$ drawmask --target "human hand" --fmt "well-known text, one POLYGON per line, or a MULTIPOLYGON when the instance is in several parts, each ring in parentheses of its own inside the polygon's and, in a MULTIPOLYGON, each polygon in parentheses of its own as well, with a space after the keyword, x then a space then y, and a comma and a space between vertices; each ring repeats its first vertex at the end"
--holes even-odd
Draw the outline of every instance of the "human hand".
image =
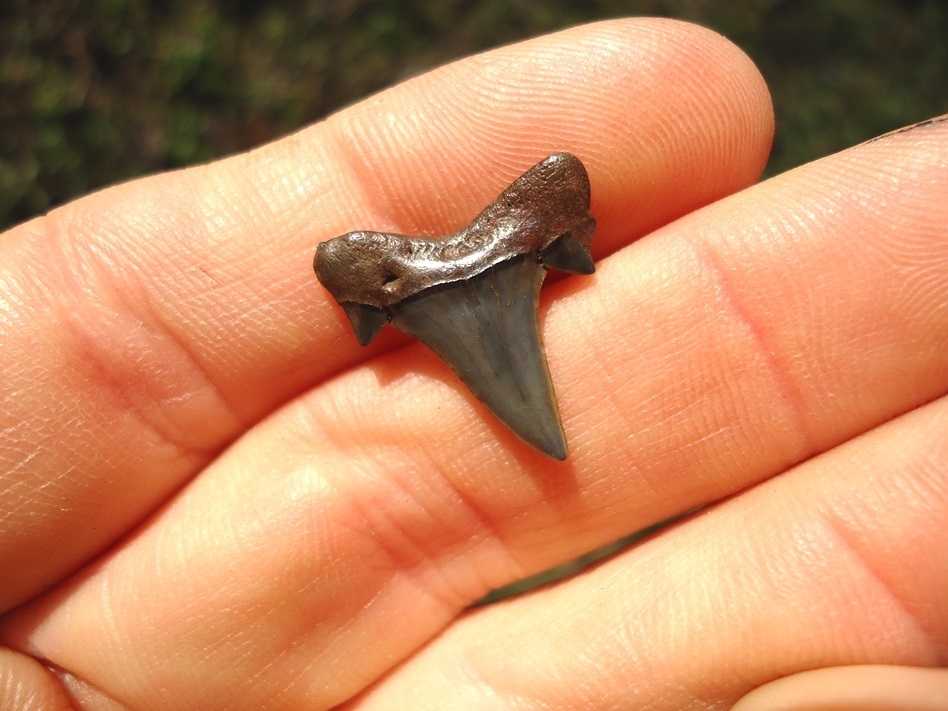
POLYGON ((765 164, 774 125, 766 86, 747 57, 714 33, 675 22, 636 20, 586 26, 468 59, 417 78, 272 145, 215 164, 144 179, 92 195, 8 232, 0 242, 3 423, 0 550, 1 709, 44 708, 211 709, 726 708, 763 683, 807 670, 869 664, 944 667, 948 640, 948 475, 948 121, 896 133, 750 188, 765 164), (542 316, 544 339, 572 456, 555 464, 519 442, 480 407, 435 356, 389 329, 365 350, 310 269, 315 243, 355 228, 440 235, 464 224, 525 168, 557 149, 580 155, 591 175, 597 274, 547 285, 542 316), (468 609, 486 591, 702 505, 699 511, 579 577, 497 605, 468 609))

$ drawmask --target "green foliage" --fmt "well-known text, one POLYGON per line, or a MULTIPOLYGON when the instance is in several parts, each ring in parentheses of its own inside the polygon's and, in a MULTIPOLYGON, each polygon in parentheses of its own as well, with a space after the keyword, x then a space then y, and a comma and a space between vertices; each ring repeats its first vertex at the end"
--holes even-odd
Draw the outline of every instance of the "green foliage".
POLYGON ((744 48, 760 66, 772 90, 779 119, 770 174, 895 128, 948 110, 948 7, 937 0, 816 1, 742 0, 726 1, 672 0, 535 0, 527 3, 502 0, 286 0, 259 3, 213 0, 4 0, 0 14, 0 228, 42 212, 79 194, 137 175, 200 162, 248 148, 291 131, 397 81, 463 55, 582 22, 609 17, 649 14, 689 19, 717 30, 744 48))

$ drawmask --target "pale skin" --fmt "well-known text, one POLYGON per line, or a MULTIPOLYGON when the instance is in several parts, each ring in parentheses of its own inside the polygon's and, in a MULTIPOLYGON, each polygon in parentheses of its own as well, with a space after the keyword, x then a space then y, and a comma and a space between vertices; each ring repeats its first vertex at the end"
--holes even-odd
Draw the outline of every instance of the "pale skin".
POLYGON ((0 463, 0 709, 347 709, 765 709, 870 708, 853 695, 877 683, 880 709, 945 709, 948 697, 948 437, 948 122, 937 121, 862 145, 757 185, 772 141, 774 120, 767 88, 748 57, 707 30, 669 21, 629 20, 586 26, 474 57, 416 78, 271 145, 215 164, 108 188, 13 229, 0 239, 0 463), (365 350, 309 266, 317 242, 354 229, 435 235, 459 229, 525 168, 558 149, 581 156, 591 178, 597 275, 549 282, 544 290, 542 328, 571 454, 557 464, 526 448, 486 413, 436 356, 389 329, 365 350), (575 579, 472 612, 468 605, 494 588, 696 507, 707 507, 575 579))

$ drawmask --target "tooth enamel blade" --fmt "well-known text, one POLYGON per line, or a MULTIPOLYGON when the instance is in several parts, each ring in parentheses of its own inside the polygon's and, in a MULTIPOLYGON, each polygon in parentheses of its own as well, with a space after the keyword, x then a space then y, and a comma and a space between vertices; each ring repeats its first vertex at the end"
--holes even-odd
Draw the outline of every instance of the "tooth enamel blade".
POLYGON ((492 413, 524 441, 546 455, 558 460, 566 459, 567 447, 538 326, 539 291, 546 271, 531 253, 500 262, 473 278, 441 285, 407 298, 391 307, 392 325, 423 342, 445 361, 492 413))

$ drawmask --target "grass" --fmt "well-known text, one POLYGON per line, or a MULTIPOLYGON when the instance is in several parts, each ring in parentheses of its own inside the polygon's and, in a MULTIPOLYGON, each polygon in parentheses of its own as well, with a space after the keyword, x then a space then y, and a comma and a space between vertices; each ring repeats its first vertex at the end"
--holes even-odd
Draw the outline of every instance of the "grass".
POLYGON ((850 0, 782 2, 778 0, 617 0, 510 2, 506 0, 455 0, 438 4, 425 0, 285 0, 263 3, 210 0, 44 0, 8 0, 0 13, 0 229, 15 224, 89 191, 139 175, 202 162, 252 147, 290 132, 382 88, 460 56, 587 21, 629 15, 661 15, 694 21, 719 31, 740 45, 758 64, 771 87, 777 112, 777 134, 768 174, 774 174, 900 126, 948 111, 948 8, 936 0, 854 2, 850 0))

